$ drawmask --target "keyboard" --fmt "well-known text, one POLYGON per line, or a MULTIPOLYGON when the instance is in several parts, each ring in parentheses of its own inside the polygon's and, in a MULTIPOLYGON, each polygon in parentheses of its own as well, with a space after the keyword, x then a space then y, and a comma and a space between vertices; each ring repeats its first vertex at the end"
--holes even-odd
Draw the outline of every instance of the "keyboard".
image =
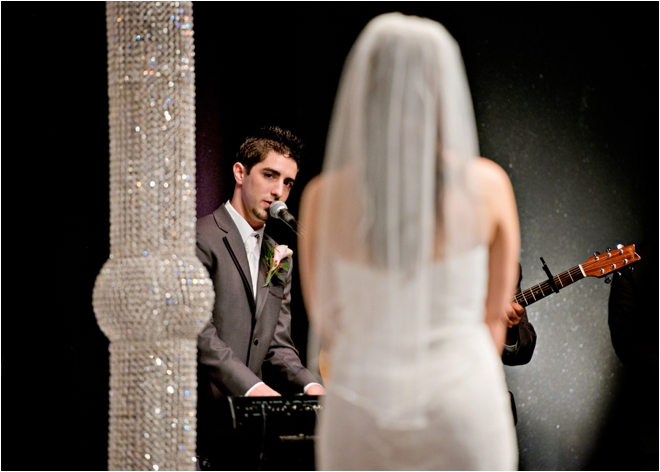
POLYGON ((240 429, 249 425, 273 422, 279 423, 286 422, 291 423, 291 426, 298 425, 307 431, 312 431, 318 415, 322 408, 318 396, 296 395, 292 396, 270 397, 230 397, 220 404, 220 408, 226 409, 224 416, 229 419, 232 429, 240 429))
POLYGON ((214 451, 219 455, 215 457, 204 457, 201 470, 272 470, 305 471, 314 470, 315 429, 322 406, 318 396, 298 395, 275 397, 229 397, 216 400, 214 416, 217 427, 214 451))

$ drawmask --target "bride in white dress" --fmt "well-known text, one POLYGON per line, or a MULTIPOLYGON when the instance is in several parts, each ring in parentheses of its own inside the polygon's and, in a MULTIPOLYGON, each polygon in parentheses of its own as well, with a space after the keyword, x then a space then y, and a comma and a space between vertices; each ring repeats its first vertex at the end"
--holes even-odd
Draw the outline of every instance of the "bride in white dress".
POLYGON ((374 18, 360 35, 347 60, 334 109, 322 173, 308 184, 301 200, 300 221, 306 235, 299 240, 301 283, 311 322, 331 365, 318 430, 316 468, 326 470, 516 470, 518 454, 514 425, 501 358, 506 328, 505 310, 517 283, 520 236, 514 193, 506 173, 493 162, 480 157, 470 93, 458 45, 441 24, 430 20, 393 13, 374 18))

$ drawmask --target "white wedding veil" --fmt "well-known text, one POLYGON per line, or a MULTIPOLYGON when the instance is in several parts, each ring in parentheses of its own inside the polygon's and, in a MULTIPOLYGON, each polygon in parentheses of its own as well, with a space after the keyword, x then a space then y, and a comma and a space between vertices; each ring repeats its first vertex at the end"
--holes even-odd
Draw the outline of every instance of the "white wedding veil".
MULTIPOLYGON (((428 335, 434 321, 431 312, 431 297, 451 296, 461 283, 437 284, 437 261, 447 262, 484 242, 479 205, 472 192, 470 166, 479 154, 477 134, 468 83, 458 45, 444 27, 435 21, 391 12, 374 18, 359 36, 346 61, 334 107, 319 188, 318 206, 314 214, 316 230, 312 246, 314 253, 314 303, 310 311, 312 329, 321 336, 323 349, 329 352, 331 370, 327 384, 334 391, 372 411, 382 424, 399 429, 423 427, 426 421, 426 406, 432 393, 424 383, 429 374, 431 340, 428 335)), ((316 357, 318 346, 311 344, 310 359, 316 357)))

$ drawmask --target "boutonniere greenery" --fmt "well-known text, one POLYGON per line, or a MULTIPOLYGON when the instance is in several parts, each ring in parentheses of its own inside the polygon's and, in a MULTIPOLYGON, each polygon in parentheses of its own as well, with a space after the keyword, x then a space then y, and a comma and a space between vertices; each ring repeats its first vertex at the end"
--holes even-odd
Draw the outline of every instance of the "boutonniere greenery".
POLYGON ((265 257, 266 264, 269 269, 266 278, 264 286, 265 287, 269 284, 273 276, 279 275, 283 271, 288 270, 292 265, 286 260, 293 255, 293 251, 286 245, 277 245, 273 246, 267 243, 267 247, 265 257))

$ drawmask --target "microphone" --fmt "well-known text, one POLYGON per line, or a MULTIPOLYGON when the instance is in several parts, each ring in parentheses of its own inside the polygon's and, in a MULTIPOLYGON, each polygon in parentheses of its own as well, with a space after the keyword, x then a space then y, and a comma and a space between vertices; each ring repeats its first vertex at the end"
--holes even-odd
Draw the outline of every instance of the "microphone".
POLYGON ((270 216, 274 218, 282 220, 285 223, 295 232, 297 233, 297 223, 294 217, 288 210, 287 206, 284 202, 280 201, 275 201, 270 205, 269 212, 270 216))

